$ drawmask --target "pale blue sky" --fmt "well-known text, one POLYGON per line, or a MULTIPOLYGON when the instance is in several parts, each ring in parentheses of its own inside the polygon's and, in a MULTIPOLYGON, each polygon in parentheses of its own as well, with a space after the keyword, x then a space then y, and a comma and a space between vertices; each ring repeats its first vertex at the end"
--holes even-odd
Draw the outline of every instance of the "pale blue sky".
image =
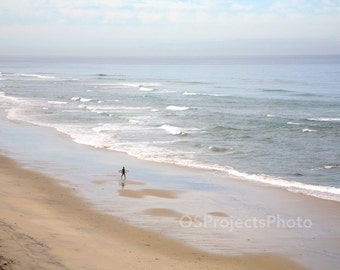
POLYGON ((290 0, 280 1, 260 0, 256 1, 244 0, 171 0, 136 0, 132 1, 114 0, 0 0, 0 55, 88 55, 133 56, 202 55, 206 56, 233 55, 308 54, 340 54, 340 0, 290 0))

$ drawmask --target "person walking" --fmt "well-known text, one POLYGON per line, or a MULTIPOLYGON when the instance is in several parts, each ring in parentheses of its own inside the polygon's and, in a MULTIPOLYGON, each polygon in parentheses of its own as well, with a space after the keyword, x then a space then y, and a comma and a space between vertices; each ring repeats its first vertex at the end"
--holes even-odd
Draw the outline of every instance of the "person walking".
POLYGON ((123 178, 123 176, 125 181, 126 179, 126 170, 124 166, 123 167, 121 171, 121 181, 123 178))

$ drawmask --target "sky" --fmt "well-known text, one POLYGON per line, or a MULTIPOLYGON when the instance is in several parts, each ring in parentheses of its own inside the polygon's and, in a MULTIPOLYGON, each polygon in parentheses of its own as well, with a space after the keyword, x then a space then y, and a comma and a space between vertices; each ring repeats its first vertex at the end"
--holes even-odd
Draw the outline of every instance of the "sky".
POLYGON ((0 55, 20 56, 24 55, 59 56, 218 56, 243 55, 273 55, 340 54, 340 0, 253 0, 133 0, 0 0, 0 55))

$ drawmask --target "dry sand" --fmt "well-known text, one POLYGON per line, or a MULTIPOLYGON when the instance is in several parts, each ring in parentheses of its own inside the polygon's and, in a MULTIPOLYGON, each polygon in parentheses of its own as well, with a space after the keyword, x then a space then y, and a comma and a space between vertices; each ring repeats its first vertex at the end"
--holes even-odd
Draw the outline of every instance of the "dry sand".
MULTIPOLYGON (((274 254, 261 254, 227 257, 207 254, 186 246, 176 241, 167 238, 158 233, 148 231, 134 227, 124 223, 118 218, 95 211, 88 203, 76 196, 74 190, 60 186, 56 180, 35 172, 20 168, 17 164, 5 157, 0 157, 0 269, 32 269, 36 270, 43 269, 150 269, 295 269, 305 269, 288 259, 274 254)), ((163 190, 143 190, 138 194, 130 194, 126 191, 122 191, 122 196, 144 196, 175 197, 174 192, 163 190)), ((156 208, 150 210, 148 214, 157 215, 178 215, 178 213, 156 208)), ((217 215, 223 215, 223 213, 211 213, 217 215)))

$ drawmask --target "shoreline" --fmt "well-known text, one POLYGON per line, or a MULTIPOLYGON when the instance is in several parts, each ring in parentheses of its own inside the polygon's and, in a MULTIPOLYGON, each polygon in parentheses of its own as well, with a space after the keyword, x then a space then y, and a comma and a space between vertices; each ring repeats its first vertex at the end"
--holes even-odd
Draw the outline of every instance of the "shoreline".
POLYGON ((205 253, 154 232, 134 227, 123 222, 118 218, 98 212, 92 208, 90 204, 75 196, 72 189, 60 186, 56 180, 42 174, 24 169, 13 161, 4 156, 0 156, 1 186, 0 208, 2 214, 0 222, 0 269, 112 269, 112 265, 117 269, 195 269, 202 267, 213 269, 306 269, 282 256, 273 254, 261 254, 238 256, 222 256, 205 253))
MULTIPOLYGON (((291 192, 300 193, 318 198, 340 202, 340 188, 336 186, 336 181, 330 184, 328 183, 310 181, 304 181, 302 178, 303 174, 298 172, 294 173, 293 171, 285 177, 277 174, 272 174, 268 171, 252 172, 246 168, 238 169, 224 165, 214 164, 207 164, 199 162, 199 161, 187 164, 188 160, 183 166, 182 160, 166 160, 148 158, 137 153, 115 148, 111 148, 104 144, 97 144, 85 139, 80 139, 71 132, 67 132, 53 125, 40 123, 30 120, 14 117, 8 117, 3 109, 0 116, 10 122, 24 124, 32 126, 45 132, 64 139, 69 142, 80 145, 84 148, 100 150, 111 152, 114 155, 120 155, 124 160, 126 156, 128 156, 127 160, 141 160, 152 167, 158 166, 162 166, 170 168, 173 167, 177 168, 184 167, 184 170, 198 170, 214 172, 223 175, 227 178, 232 178, 256 183, 257 185, 270 186, 291 192), (155 162, 158 165, 150 165, 155 162)), ((331 165, 324 165, 323 168, 332 169, 332 170, 338 168, 338 165, 332 163, 331 165)), ((310 170, 315 171, 321 169, 321 166, 310 170)), ((148 152, 148 149, 144 149, 143 151, 139 151, 139 153, 148 152)))
MULTIPOLYGON (((121 224, 168 239, 192 250, 198 254, 212 254, 220 258, 244 258, 244 254, 259 254, 265 258, 274 254, 298 263, 309 269, 332 269, 339 263, 340 241, 340 218, 338 214, 340 204, 335 201, 324 200, 252 182, 241 181, 236 178, 228 178, 200 170, 197 170, 140 160, 119 152, 108 151, 74 143, 62 134, 48 128, 43 128, 24 123, 14 123, 6 120, 1 123, 5 147, 0 147, 1 153, 15 160, 30 172, 40 172, 56 185, 66 189, 80 198, 86 205, 84 213, 90 210, 102 216, 110 217, 121 224), (270 227, 262 228, 258 227, 228 228, 223 227, 224 222, 245 222, 253 218, 262 220, 273 215, 288 221, 297 218, 310 219, 313 223, 313 229, 295 229, 270 227), (201 224, 207 218, 213 222, 217 221, 217 227, 197 227, 195 223, 189 229, 180 224, 182 216, 196 219, 201 224), (124 191, 119 184, 120 175, 111 169, 122 165, 123 161, 130 170, 124 191)), ((146 243, 146 247, 151 247, 146 243)))

